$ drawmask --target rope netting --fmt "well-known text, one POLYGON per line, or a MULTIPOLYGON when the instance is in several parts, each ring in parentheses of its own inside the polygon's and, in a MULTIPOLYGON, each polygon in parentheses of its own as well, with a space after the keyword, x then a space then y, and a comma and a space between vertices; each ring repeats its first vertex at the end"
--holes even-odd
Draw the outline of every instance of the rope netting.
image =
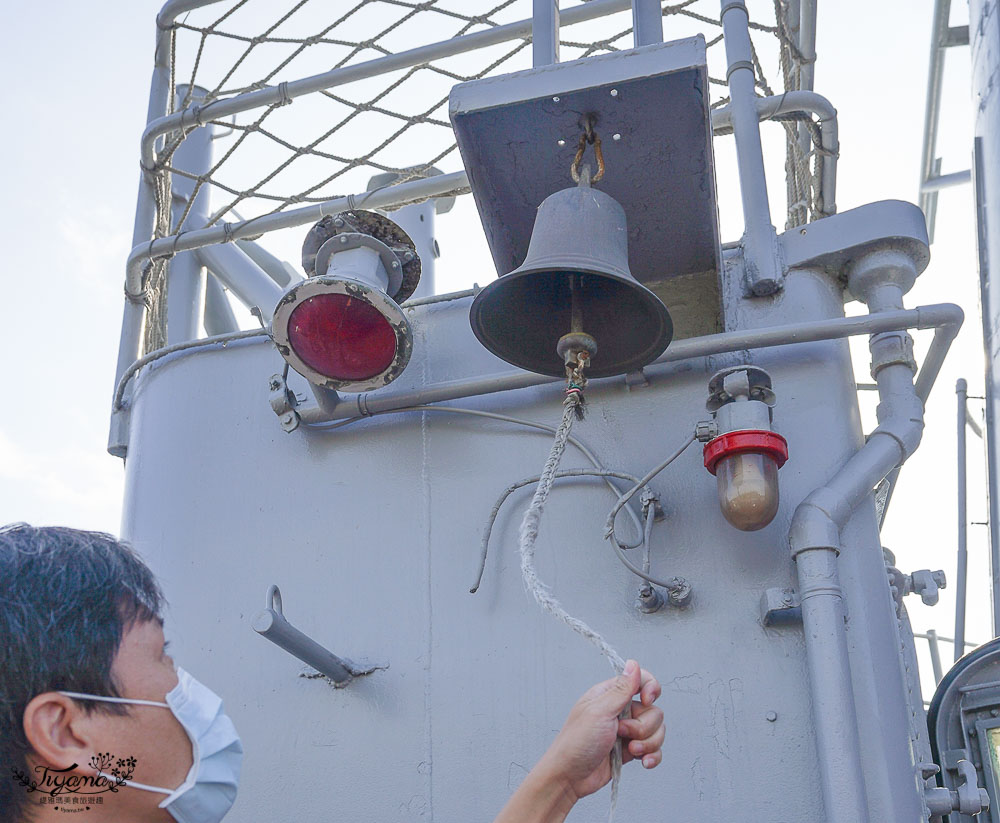
MULTIPOLYGON (((390 174, 388 185, 462 168, 447 112, 448 94, 455 83, 531 67, 530 35, 516 39, 344 83, 293 99, 282 92, 278 101, 225 119, 204 121, 213 129, 213 156, 208 169, 181 168, 176 154, 191 129, 166 134, 158 145, 153 169, 156 212, 154 239, 237 219, 249 219, 300 204, 320 202, 367 190, 374 174, 390 174), (205 214, 195 208, 196 196, 210 186, 212 208, 205 214), (190 195, 177 197, 185 177, 190 195)), ((285 89, 288 82, 530 18, 531 0, 476 2, 469 0, 359 0, 349 8, 316 0, 300 0, 281 12, 269 0, 239 0, 197 9, 176 20, 170 34, 168 114, 266 88, 285 89)), ((804 61, 785 18, 788 0, 749 0, 757 89, 762 96, 774 94, 764 71, 780 75, 784 91, 797 89, 804 61)), ((665 40, 701 33, 707 37, 713 107, 725 104, 725 65, 718 0, 685 0, 663 6, 665 40)), ((788 227, 801 224, 818 214, 819 135, 815 127, 800 141, 800 122, 787 121, 788 227)), ((630 10, 561 28, 560 61, 633 47, 630 10)), ((150 262, 144 276, 148 312, 144 345, 146 351, 163 345, 165 336, 165 258, 150 262)), ((579 3, 563 0, 563 12, 579 3)))

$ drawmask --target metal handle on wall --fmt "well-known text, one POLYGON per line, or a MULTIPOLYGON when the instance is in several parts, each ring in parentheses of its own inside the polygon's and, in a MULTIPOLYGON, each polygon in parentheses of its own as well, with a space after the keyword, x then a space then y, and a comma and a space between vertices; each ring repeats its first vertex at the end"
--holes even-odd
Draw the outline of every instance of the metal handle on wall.
POLYGON ((269 585, 266 595, 265 608, 252 619, 252 628, 258 633, 329 678, 338 686, 346 686, 354 677, 371 673, 378 666, 361 667, 349 660, 335 655, 289 623, 284 616, 280 590, 277 585, 269 585))

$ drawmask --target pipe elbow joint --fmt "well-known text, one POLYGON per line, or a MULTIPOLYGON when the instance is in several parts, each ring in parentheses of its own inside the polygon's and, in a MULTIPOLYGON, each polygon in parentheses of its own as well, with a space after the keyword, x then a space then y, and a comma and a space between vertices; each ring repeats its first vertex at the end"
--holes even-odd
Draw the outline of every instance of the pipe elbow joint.
POLYGON ((793 560, 800 553, 809 549, 824 548, 839 552, 840 516, 846 504, 834 492, 824 487, 813 492, 796 508, 789 529, 789 544, 793 560))
POLYGON ((870 436, 885 435, 891 437, 897 445, 901 453, 899 464, 905 462, 916 450, 921 442, 924 425, 922 405, 917 397, 889 400, 879 404, 880 424, 870 436))

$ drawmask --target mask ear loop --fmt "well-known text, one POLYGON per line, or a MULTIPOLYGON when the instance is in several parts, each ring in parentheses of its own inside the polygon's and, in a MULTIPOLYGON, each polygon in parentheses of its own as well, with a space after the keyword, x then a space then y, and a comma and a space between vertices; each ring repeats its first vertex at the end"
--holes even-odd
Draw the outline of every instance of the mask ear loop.
POLYGON ((165 702, 140 699, 120 698, 108 696, 100 696, 69 691, 58 691, 57 693, 78 699, 91 700, 123 704, 134 704, 170 708, 169 704, 165 702))
MULTIPOLYGON (((168 795, 158 806, 162 808, 194 784, 194 780, 188 780, 197 773, 198 757, 198 748, 197 741, 193 740, 185 727, 181 724, 192 744, 192 767, 182 784, 175 789, 157 787, 131 780, 124 780, 121 785, 161 794, 168 795)), ((166 702, 127 698, 94 695, 69 691, 58 691, 57 693, 77 699, 92 700, 121 704, 133 704, 167 708, 173 713, 172 707, 166 702)))

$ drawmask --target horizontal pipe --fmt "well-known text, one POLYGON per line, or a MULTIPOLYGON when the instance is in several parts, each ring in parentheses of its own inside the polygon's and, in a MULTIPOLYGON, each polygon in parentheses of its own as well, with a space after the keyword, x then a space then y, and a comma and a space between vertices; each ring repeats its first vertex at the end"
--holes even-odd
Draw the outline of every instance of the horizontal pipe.
POLYGON ((933 192, 946 188, 964 184, 971 182, 971 169, 942 175, 933 176, 923 181, 920 189, 921 193, 933 192))
MULTIPOLYGON (((758 118, 762 121, 789 114, 812 114, 818 118, 817 123, 820 130, 820 148, 824 152, 821 165, 822 173, 820 184, 820 205, 822 214, 829 215, 836 213, 836 180, 839 145, 837 112, 828 99, 812 91, 791 91, 783 94, 756 99, 758 118)), ((732 127, 732 108, 728 105, 712 110, 712 126, 715 133, 732 127)))
MULTIPOLYGON (((961 308, 953 304, 934 304, 910 310, 901 310, 760 329, 730 332, 675 341, 650 366, 743 350, 836 339, 862 334, 870 334, 914 328, 920 329, 935 328, 951 330, 946 334, 936 333, 926 357, 922 376, 930 362, 935 376, 946 351, 965 317, 961 308)), ((297 412, 304 423, 318 423, 361 416, 406 407, 560 382, 560 378, 519 371, 446 382, 410 391, 393 393, 369 392, 346 396, 332 415, 313 405, 298 407, 297 412)))
MULTIPOLYGON (((943 360, 935 350, 950 344, 965 317, 961 308, 954 304, 932 304, 914 309, 882 312, 875 315, 837 318, 815 322, 717 334, 676 341, 650 366, 735 351, 844 338, 852 336, 910 329, 955 328, 951 335, 936 335, 925 359, 943 360)), ((339 411, 333 416, 322 416, 316 406, 303 406, 297 410, 305 423, 326 422, 409 406, 511 390, 559 382, 563 379, 522 371, 512 371, 486 377, 450 381, 413 392, 382 395, 367 393, 346 396, 339 411)), ((129 381, 143 367, 161 358, 181 351, 223 347, 231 341, 267 336, 266 331, 255 329, 159 349, 138 360, 127 369, 116 389, 114 407, 118 411, 124 406, 124 393, 129 381)))
POLYGON ((468 186, 468 176, 462 171, 412 181, 359 194, 346 196, 299 208, 266 215, 257 218, 185 232, 136 245, 129 254, 126 269, 126 292, 140 300, 142 295, 142 271, 145 261, 171 255, 178 251, 195 249, 255 236, 265 232, 293 227, 315 222, 328 215, 351 209, 365 208, 370 210, 389 208, 403 203, 442 195, 468 186))
MULTIPOLYGON (((405 202, 443 195, 469 186, 468 175, 463 171, 408 182, 250 219, 165 237, 133 247, 128 259, 126 290, 133 295, 139 296, 142 267, 147 260, 168 256, 176 252, 256 236, 263 233, 313 223, 327 215, 350 209, 364 207, 370 209, 389 208, 405 202)), ((810 113, 818 116, 824 148, 835 152, 838 146, 836 111, 826 98, 811 92, 790 92, 786 95, 763 98, 757 102, 758 118, 766 119, 784 114, 810 113)), ((824 175, 820 197, 825 209, 835 209, 836 156, 824 157, 824 175)), ((728 106, 712 111, 712 130, 719 131, 731 128, 731 111, 728 106)))
POLYGON ((163 6, 157 16, 156 21, 157 27, 162 30, 166 30, 173 27, 176 19, 181 14, 203 7, 215 4, 222 0, 169 0, 163 6))
MULTIPOLYGON (((148 124, 141 139, 140 163, 146 170, 153 170, 156 164, 155 143, 159 137, 170 132, 204 125, 210 121, 257 108, 289 102, 300 96, 411 67, 474 50, 531 36, 532 22, 531 18, 426 45, 293 81, 238 95, 199 107, 192 107, 157 119, 148 124)), ((631 0, 593 0, 560 12, 560 24, 566 26, 595 19, 631 8, 631 0)))

